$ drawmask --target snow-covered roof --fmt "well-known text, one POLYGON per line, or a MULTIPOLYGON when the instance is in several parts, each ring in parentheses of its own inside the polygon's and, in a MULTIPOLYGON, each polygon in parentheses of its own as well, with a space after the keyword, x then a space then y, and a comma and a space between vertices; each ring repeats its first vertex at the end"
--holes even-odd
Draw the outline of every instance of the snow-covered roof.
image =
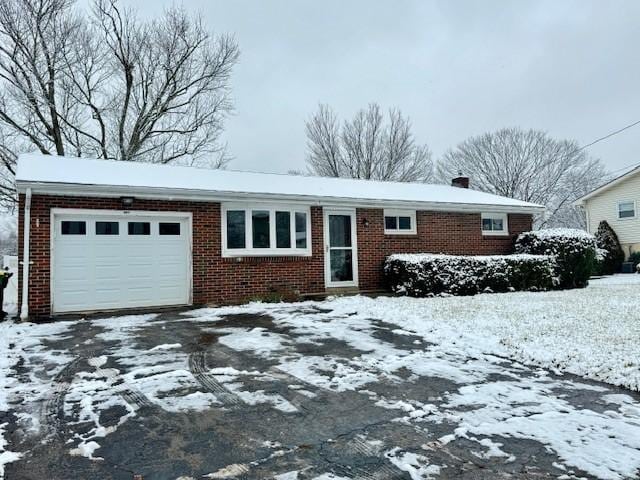
POLYGON ((536 213, 542 210, 543 206, 474 190, 442 185, 375 181, 205 169, 191 167, 52 156, 36 154, 26 154, 19 157, 16 178, 18 190, 24 192, 28 186, 35 193, 68 194, 107 196, 129 195, 143 198, 162 198, 204 200, 236 200, 257 199, 281 201, 306 201, 324 205, 365 206, 373 205, 418 207, 458 211, 476 211, 480 208, 495 211, 536 213))
POLYGON ((608 190, 613 187, 637 174, 640 174, 640 165, 636 165, 624 173, 607 182, 583 196, 576 200, 573 204, 576 205, 584 205, 585 201, 608 190))

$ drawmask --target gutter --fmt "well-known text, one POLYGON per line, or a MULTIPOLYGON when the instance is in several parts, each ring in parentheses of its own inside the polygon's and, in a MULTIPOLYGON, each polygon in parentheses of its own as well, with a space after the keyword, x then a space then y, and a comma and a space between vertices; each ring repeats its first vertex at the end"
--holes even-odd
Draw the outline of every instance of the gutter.
POLYGON ((30 247, 31 202, 32 196, 32 191, 29 186, 26 190, 25 206, 23 224, 23 245, 22 278, 22 303, 20 311, 20 320, 26 320, 29 316, 28 303, 29 283, 30 247))

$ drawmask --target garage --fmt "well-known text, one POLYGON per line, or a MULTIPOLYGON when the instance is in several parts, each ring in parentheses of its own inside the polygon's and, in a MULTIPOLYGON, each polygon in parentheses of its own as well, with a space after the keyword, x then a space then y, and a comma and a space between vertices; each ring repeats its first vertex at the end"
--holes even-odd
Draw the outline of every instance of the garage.
POLYGON ((51 253, 51 307, 53 313, 100 311, 116 309, 182 305, 191 304, 191 213, 94 211, 74 211, 55 208, 52 212, 51 253))

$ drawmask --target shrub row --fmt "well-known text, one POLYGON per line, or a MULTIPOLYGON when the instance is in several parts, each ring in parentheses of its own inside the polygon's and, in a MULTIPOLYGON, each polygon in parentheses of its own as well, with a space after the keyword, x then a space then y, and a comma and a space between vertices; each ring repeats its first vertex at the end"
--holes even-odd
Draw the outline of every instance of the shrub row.
POLYGON ((483 292, 499 292, 531 290, 548 290, 556 287, 556 260, 551 256, 543 255, 469 256, 459 256, 428 254, 396 254, 387 258, 384 268, 388 285, 394 293, 420 297, 442 294, 461 295, 472 295, 483 292))

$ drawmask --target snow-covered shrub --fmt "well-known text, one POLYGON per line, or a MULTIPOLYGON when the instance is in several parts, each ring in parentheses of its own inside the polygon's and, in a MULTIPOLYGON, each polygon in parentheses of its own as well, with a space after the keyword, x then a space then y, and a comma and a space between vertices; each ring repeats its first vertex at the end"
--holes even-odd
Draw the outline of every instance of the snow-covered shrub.
POLYGON ((461 295, 472 295, 484 292, 501 292, 527 290, 548 290, 554 288, 556 276, 556 263, 553 257, 542 255, 469 256, 460 256, 429 254, 396 254, 388 257, 385 263, 384 270, 387 283, 394 293, 420 297, 442 294, 461 295))
POLYGON ((551 255, 555 257, 558 267, 559 288, 563 289, 572 288, 582 288, 586 286, 594 268, 596 255, 596 242, 594 236, 582 230, 574 229, 558 228, 526 232, 519 235, 515 244, 515 252, 521 254, 544 255, 551 255))
POLYGON ((607 252, 602 261, 597 263, 601 274, 610 275, 620 271, 625 258, 625 254, 620 244, 616 233, 605 220, 601 221, 595 234, 596 243, 598 248, 606 250, 607 252))
POLYGON ((17 217, 13 215, 2 213, 0 213, 0 262, 1 260, 1 256, 6 255, 17 255, 17 217))

